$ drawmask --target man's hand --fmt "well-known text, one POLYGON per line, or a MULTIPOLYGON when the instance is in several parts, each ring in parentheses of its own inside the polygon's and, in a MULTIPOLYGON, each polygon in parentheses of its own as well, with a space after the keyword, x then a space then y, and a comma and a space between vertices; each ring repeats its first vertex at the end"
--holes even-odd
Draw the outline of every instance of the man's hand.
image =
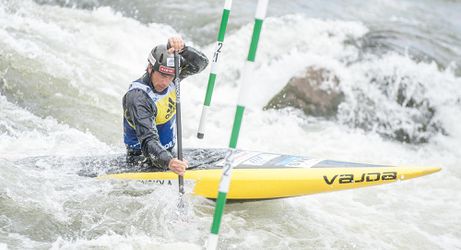
POLYGON ((181 176, 183 176, 188 165, 187 161, 182 161, 176 158, 172 158, 169 163, 168 168, 175 173, 181 176))
POLYGON ((184 49, 185 45, 185 44, 182 38, 180 37, 172 37, 168 39, 168 52, 171 54, 175 52, 175 51, 179 53, 184 49))

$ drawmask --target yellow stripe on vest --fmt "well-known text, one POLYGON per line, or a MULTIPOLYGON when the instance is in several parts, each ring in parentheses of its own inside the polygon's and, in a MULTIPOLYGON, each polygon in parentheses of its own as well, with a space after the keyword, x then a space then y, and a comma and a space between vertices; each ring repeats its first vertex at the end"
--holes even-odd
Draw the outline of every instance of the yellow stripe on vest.
POLYGON ((157 108, 157 113, 155 121, 157 125, 160 125, 166 123, 173 118, 176 113, 176 104, 175 106, 176 98, 176 92, 174 91, 170 91, 167 94, 155 102, 155 104, 157 108))

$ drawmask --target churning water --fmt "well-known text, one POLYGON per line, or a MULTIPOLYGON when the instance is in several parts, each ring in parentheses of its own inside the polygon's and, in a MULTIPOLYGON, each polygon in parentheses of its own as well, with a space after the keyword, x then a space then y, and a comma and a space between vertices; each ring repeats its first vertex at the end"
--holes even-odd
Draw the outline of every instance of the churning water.
MULTIPOLYGON (((243 149, 373 163, 441 166, 442 172, 422 178, 385 186, 280 200, 228 204, 221 228, 220 245, 221 249, 331 249, 461 249, 461 71, 461 1, 379 1, 274 1, 270 3, 268 16, 264 25, 250 90, 251 102, 244 118, 238 146, 243 149), (300 110, 290 109, 262 111, 263 106, 292 78, 308 67, 328 69, 340 80, 339 87, 346 97, 334 120, 306 117, 300 110), (398 133, 407 135, 405 140, 399 140, 398 133)), ((121 99, 131 81, 139 77, 144 71, 148 50, 173 35, 182 34, 188 45, 195 46, 211 56, 221 15, 222 1, 72 0, 0 0, 0 249, 171 249, 202 249, 208 236, 214 207, 213 202, 199 197, 188 196, 188 217, 179 216, 176 211, 177 189, 134 182, 106 182, 77 175, 80 165, 76 158, 123 153, 121 122, 121 99)), ((255 1, 234 0, 205 140, 195 138, 209 70, 184 80, 182 86, 184 146, 226 148, 240 85, 240 78, 251 35, 255 1)))

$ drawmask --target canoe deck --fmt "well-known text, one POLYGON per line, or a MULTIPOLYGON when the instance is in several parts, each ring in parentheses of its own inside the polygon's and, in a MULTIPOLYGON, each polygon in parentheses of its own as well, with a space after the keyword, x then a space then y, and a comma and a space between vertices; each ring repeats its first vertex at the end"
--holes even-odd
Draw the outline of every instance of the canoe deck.
MULTIPOLYGON (((438 167, 403 167, 335 161, 318 159, 301 156, 285 155, 247 151, 237 151, 232 155, 235 165, 228 195, 228 199, 243 200, 271 199, 298 196, 385 184, 418 177, 440 171, 438 167)), ((223 159, 227 151, 223 149, 218 150, 210 149, 195 149, 187 151, 184 158, 189 160, 191 167, 184 176, 186 182, 193 182, 194 187, 193 192, 194 194, 214 199, 217 195, 217 191, 222 172, 223 159)), ((113 179, 136 180, 160 184, 177 186, 177 175, 171 172, 157 171, 147 168, 140 168, 135 171, 123 172, 124 168, 118 168, 118 172, 102 175, 97 178, 102 179, 113 179)))

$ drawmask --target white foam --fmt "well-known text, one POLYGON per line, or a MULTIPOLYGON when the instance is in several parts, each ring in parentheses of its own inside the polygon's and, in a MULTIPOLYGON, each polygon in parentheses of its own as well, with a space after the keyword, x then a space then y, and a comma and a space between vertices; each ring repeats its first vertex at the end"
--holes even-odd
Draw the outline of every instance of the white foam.
POLYGON ((83 132, 64 124, 60 124, 54 119, 50 117, 42 119, 19 107, 8 102, 5 97, 0 95, 0 127, 2 131, 0 134, 0 158, 12 160, 28 157, 47 155, 68 156, 89 155, 109 153, 111 148, 100 141, 91 134, 87 132, 83 132))

